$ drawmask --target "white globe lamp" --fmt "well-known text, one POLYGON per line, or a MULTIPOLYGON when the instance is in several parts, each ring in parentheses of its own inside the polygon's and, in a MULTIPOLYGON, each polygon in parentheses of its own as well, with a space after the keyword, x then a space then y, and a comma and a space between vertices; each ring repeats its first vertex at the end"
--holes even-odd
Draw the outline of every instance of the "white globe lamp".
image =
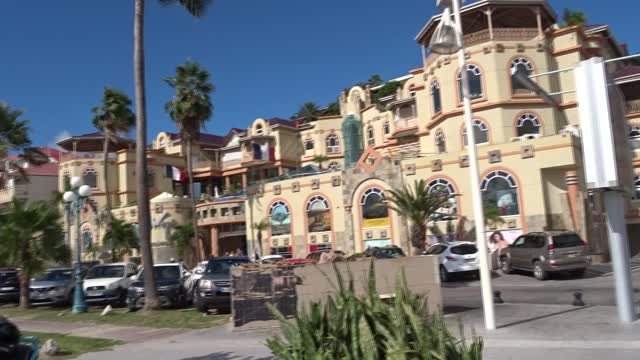
POLYGON ((81 177, 75 176, 70 179, 70 183, 71 187, 75 189, 80 187, 82 185, 82 181, 81 177))
POLYGON ((92 191, 91 187, 87 185, 83 185, 79 188, 78 192, 81 197, 88 197, 91 195, 92 191))

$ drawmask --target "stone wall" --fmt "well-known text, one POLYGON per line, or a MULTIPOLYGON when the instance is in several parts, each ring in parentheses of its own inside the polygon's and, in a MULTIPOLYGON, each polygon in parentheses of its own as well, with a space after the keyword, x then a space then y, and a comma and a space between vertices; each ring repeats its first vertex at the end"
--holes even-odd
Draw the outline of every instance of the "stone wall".
MULTIPOLYGON (((335 294, 337 282, 332 263, 310 265, 298 267, 286 266, 271 266, 239 267, 232 269, 232 310, 234 327, 239 327, 254 322, 264 322, 274 320, 266 304, 271 303, 287 317, 294 316, 297 310, 307 307, 312 303, 324 301, 328 295, 335 294)), ((409 287, 414 293, 424 295, 431 311, 439 311, 442 307, 442 297, 438 272, 438 258, 433 256, 375 259, 376 283, 377 290, 381 297, 392 297, 397 282, 403 271, 409 287)), ((360 259, 356 261, 335 263, 346 282, 349 278, 349 272, 353 278, 356 294, 365 295, 370 264, 370 259, 360 259)), ((255 328, 261 325, 251 324, 255 328)))

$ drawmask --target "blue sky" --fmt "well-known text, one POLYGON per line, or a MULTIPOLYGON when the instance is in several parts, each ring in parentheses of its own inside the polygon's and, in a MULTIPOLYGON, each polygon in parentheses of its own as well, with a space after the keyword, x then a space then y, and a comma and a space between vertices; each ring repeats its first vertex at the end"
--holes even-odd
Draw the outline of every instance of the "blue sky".
MULTIPOLYGON (((387 79, 402 75, 421 64, 419 48, 412 38, 435 12, 435 0, 370 1, 320 0, 217 0, 205 18, 192 20, 180 7, 163 7, 153 0, 147 0, 146 35, 147 85, 149 129, 150 137, 162 130, 174 130, 174 126, 163 110, 163 105, 171 97, 171 89, 160 79, 172 74, 176 65, 190 59, 199 62, 210 71, 217 89, 213 97, 215 112, 206 132, 225 133, 231 127, 245 127, 257 117, 289 117, 304 101, 315 101, 323 105, 335 100, 341 90, 376 73, 387 79)), ((133 1, 95 0, 33 1, 1 0, 0 8, 0 100, 26 111, 25 118, 32 120, 34 144, 46 145, 71 132, 77 134, 93 132, 90 109, 98 104, 105 85, 120 88, 133 98, 132 43, 133 1)), ((618 0, 616 8, 606 8, 600 0, 552 0, 551 4, 559 15, 565 6, 586 11, 590 23, 609 23, 620 42, 632 42, 637 29, 635 12, 619 10, 634 7, 632 0, 618 0)), ((638 51, 638 43, 630 43, 630 50, 638 51)))

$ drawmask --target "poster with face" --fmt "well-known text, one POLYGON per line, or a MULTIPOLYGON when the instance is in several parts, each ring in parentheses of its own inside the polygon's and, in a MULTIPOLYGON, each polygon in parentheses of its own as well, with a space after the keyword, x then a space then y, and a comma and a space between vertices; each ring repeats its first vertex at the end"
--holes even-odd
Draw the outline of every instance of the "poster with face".
POLYGON ((322 208, 314 209, 313 208, 308 211, 308 232, 318 232, 331 231, 331 224, 330 211, 323 207, 322 208))
POLYGON ((277 206, 273 208, 270 219, 271 235, 282 235, 289 234, 290 232, 291 219, 287 209, 283 206, 277 206))
POLYGON ((519 236, 523 234, 522 229, 509 229, 507 230, 502 230, 490 231, 486 232, 487 243, 490 247, 494 244, 503 241, 511 245, 519 236))

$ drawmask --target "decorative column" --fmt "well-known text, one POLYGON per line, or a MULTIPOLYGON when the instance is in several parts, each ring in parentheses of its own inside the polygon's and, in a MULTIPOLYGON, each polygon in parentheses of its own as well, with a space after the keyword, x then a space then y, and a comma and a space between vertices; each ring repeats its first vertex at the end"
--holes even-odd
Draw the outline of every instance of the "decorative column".
POLYGON ((231 185, 231 180, 230 176, 227 176, 224 178, 225 182, 225 188, 227 192, 229 192, 231 185))
POLYGON ((492 40, 494 39, 493 28, 492 19, 492 15, 493 9, 489 8, 485 13, 487 17, 489 34, 489 39, 492 40))
POLYGON ((543 37, 542 21, 541 16, 541 12, 540 7, 536 7, 536 16, 538 32, 538 38, 540 41, 543 37))
POLYGON ((247 181, 247 175, 248 174, 244 173, 240 176, 242 176, 242 187, 243 191, 246 190, 248 182, 247 181))
POLYGON ((216 225, 210 227, 211 243, 211 255, 214 256, 218 256, 218 230, 216 225))
POLYGON ((578 188, 578 178, 576 170, 572 170, 565 173, 565 180, 567 187, 567 198, 574 232, 579 232, 578 210, 577 206, 578 188))

